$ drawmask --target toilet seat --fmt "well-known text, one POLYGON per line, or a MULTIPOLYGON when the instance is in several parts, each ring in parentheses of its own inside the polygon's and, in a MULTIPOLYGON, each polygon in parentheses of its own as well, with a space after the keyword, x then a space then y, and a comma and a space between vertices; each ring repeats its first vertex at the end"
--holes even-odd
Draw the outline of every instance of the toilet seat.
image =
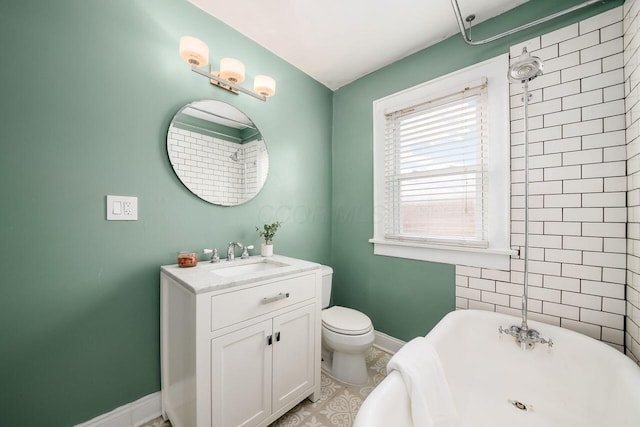
POLYGON ((333 307, 323 310, 321 315, 322 319, 322 323, 325 328, 339 334, 348 335, 360 335, 365 334, 372 330, 372 324, 370 318, 363 313, 349 308, 337 306, 333 306, 333 307))

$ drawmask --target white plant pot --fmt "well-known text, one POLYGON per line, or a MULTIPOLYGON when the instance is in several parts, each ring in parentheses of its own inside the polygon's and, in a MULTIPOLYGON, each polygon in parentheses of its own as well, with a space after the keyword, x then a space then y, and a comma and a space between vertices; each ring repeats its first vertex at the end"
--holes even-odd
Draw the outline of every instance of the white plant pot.
POLYGON ((273 244, 267 244, 263 243, 261 246, 261 255, 264 257, 269 257, 273 256, 273 244))

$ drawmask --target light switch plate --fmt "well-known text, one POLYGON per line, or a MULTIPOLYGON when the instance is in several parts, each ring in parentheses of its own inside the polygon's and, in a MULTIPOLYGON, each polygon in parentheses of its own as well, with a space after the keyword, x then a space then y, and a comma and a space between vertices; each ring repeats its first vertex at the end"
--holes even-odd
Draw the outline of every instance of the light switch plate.
POLYGON ((106 210, 107 221, 113 220, 134 221, 138 219, 138 212, 137 197, 107 195, 106 210))

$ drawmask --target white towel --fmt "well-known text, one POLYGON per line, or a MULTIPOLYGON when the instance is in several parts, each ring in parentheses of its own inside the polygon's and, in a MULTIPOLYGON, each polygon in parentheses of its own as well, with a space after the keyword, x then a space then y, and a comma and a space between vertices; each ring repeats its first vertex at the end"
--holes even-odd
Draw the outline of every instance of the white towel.
POLYGON ((448 384, 437 353, 428 339, 423 337, 418 337, 407 343, 392 357, 387 366, 387 371, 398 370, 404 381, 411 400, 411 409, 414 427, 452 427, 456 425, 456 411, 448 384))

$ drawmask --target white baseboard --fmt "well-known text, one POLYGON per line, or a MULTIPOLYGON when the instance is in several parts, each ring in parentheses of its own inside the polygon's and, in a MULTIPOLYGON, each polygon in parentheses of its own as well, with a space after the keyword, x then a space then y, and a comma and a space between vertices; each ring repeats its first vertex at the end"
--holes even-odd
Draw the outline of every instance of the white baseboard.
POLYGON ((139 426, 161 415, 161 392, 159 391, 143 397, 133 402, 126 404, 107 413, 86 422, 77 425, 76 427, 134 427, 139 426))
POLYGON ((405 343, 405 342, 396 338, 375 330, 375 337, 374 346, 375 346, 389 353, 393 354, 397 352, 405 343))

